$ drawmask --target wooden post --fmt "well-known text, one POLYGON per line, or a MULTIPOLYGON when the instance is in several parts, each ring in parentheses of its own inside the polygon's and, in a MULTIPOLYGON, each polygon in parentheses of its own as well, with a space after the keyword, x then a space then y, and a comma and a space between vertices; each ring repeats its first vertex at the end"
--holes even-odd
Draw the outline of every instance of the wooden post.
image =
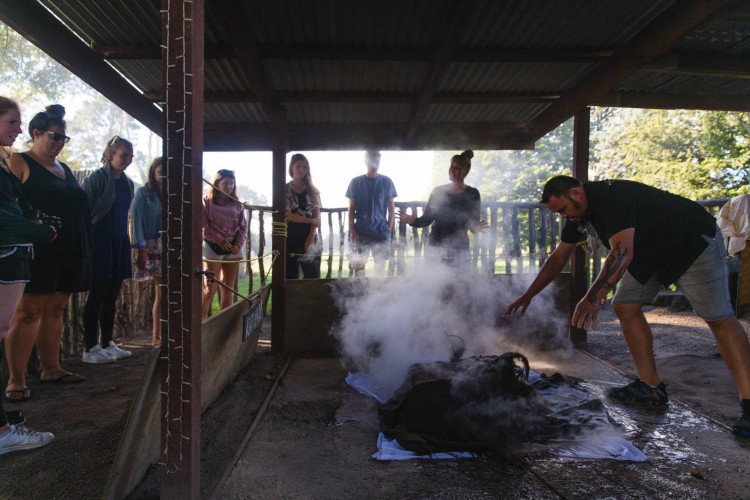
POLYGON ((274 227, 272 231, 272 248, 277 253, 272 269, 272 295, 273 299, 272 320, 272 353, 277 354, 284 353, 285 321, 285 286, 287 241, 285 228, 280 235, 281 228, 278 224, 285 222, 286 214, 286 199, 285 195, 287 142, 286 133, 286 115, 284 107, 275 107, 272 118, 271 131, 272 135, 273 191, 274 227))
POLYGON ((201 295, 201 242, 202 208, 201 203, 203 136, 203 59, 204 0, 162 0, 162 57, 165 97, 163 122, 165 190, 163 257, 164 264, 163 341, 160 356, 162 417, 161 497, 169 499, 198 499, 200 495, 200 441, 201 295))
MULTIPOLYGON (((590 114, 589 107, 575 114, 574 121, 573 175, 582 183, 588 181, 590 114)), ((588 288, 588 276, 586 276, 587 254, 582 247, 577 246, 574 252, 571 263, 571 276, 570 315, 571 319, 576 305, 584 296, 588 288)), ((571 325, 569 331, 570 339, 576 347, 585 346, 587 341, 587 333, 585 329, 578 328, 571 325)))

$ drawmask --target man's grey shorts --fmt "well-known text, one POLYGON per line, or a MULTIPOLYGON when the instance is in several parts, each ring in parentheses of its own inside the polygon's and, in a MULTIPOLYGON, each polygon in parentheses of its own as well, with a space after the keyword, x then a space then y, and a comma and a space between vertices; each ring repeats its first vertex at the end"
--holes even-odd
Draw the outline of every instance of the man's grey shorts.
MULTIPOLYGON (((677 289, 687 297, 695 313, 706 321, 722 320, 734 316, 729 293, 727 264, 726 259, 727 254, 721 233, 718 230, 713 238, 703 236, 710 244, 676 282, 677 289)), ((626 271, 616 290, 612 303, 616 304, 639 303, 651 303, 663 287, 662 283, 653 276, 645 285, 640 284, 630 273, 626 271)))

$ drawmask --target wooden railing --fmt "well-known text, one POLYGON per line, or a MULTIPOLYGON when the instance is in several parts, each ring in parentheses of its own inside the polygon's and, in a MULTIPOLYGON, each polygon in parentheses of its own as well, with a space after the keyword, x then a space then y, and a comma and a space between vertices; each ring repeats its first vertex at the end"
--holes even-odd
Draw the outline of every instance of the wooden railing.
MULTIPOLYGON (((472 272, 488 274, 536 273, 558 243, 561 226, 560 218, 548 210, 544 204, 534 203, 489 202, 482 204, 482 216, 490 225, 485 231, 471 236, 472 272)), ((241 266, 239 283, 243 283, 242 293, 250 293, 270 282, 270 273, 273 259, 270 255, 271 207, 260 207, 247 211, 248 227, 246 257, 251 260, 241 266)), ((332 279, 350 277, 354 274, 349 264, 348 220, 346 208, 322 208, 319 236, 321 243, 321 277, 332 279)), ((119 297, 115 325, 115 337, 126 337, 136 330, 150 329, 150 305, 153 298, 153 290, 149 283, 138 283, 127 279, 119 297)), ((397 223, 392 236, 391 253, 387 269, 389 276, 406 275, 423 258, 429 234, 429 228, 416 228, 397 223)), ((86 294, 74 294, 66 311, 63 341, 63 351, 71 355, 80 353, 82 342, 82 310, 86 294)), ((606 249, 595 239, 591 238, 588 245, 589 265, 589 279, 599 274, 606 249)), ((397 210, 420 216, 426 202, 396 202, 397 210)), ((727 199, 698 201, 714 216, 727 199)))

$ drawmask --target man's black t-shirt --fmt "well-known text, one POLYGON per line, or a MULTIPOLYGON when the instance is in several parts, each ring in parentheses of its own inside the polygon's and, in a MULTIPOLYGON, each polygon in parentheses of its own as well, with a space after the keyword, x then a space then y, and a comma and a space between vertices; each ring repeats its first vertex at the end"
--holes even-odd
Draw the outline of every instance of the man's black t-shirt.
POLYGON ((629 228, 634 228, 634 255, 628 270, 637 281, 644 285, 653 275, 666 285, 673 283, 683 274, 708 245, 703 235, 713 237, 716 231, 715 220, 702 206, 688 199, 634 181, 615 180, 590 182, 583 184, 588 204, 585 219, 578 223, 567 221, 561 235, 561 240, 566 243, 574 244, 584 239, 588 233, 596 236, 609 249, 609 240, 614 234, 629 228))

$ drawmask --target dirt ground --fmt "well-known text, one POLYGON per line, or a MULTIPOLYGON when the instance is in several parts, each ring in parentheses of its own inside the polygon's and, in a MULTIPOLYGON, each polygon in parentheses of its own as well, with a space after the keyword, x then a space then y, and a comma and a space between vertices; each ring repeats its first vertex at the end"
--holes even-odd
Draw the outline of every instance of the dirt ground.
MULTIPOLYGON (((725 429, 701 431, 685 439, 707 456, 700 465, 717 472, 705 482, 690 476, 685 462, 673 467, 667 453, 654 460, 651 470, 632 466, 617 466, 534 458, 503 464, 486 461, 434 461, 376 462, 370 459, 376 434, 375 404, 359 396, 342 382, 346 372, 337 360, 297 360, 282 380, 267 413, 228 478, 217 492, 217 498, 547 498, 574 497, 653 498, 674 496, 739 498, 750 494, 747 466, 750 450, 734 446, 725 429), (592 473, 603 486, 598 490, 589 489, 592 473), (717 450, 706 452, 713 441, 727 441, 717 450), (633 494, 625 494, 629 479, 633 482, 633 494), (714 465, 717 459, 736 463, 714 465)), ((55 433, 56 441, 43 449, 0 456, 0 498, 100 498, 119 441, 126 414, 146 359, 148 335, 144 332, 123 343, 134 355, 111 365, 85 365, 77 359, 65 361, 64 367, 89 378, 84 384, 46 385, 31 377, 32 401, 7 407, 25 411, 30 427, 55 433)), ((687 406, 674 406, 676 413, 637 433, 636 444, 644 450, 657 448, 655 435, 665 434, 691 411, 730 426, 738 411, 736 390, 706 325, 690 312, 672 312, 665 308, 650 308, 646 314, 654 330, 657 365, 673 399, 687 406)), ((203 416, 201 460, 201 497, 208 498, 219 483, 280 370, 283 361, 271 355, 266 341, 271 328, 265 327, 256 358, 203 416)), ((629 374, 634 369, 611 308, 601 312, 599 329, 589 332, 588 352, 629 374)), ((129 498, 142 499, 159 498, 158 471, 154 466, 129 498)), ((601 378, 620 377, 613 369, 594 361, 602 370, 601 378)))

